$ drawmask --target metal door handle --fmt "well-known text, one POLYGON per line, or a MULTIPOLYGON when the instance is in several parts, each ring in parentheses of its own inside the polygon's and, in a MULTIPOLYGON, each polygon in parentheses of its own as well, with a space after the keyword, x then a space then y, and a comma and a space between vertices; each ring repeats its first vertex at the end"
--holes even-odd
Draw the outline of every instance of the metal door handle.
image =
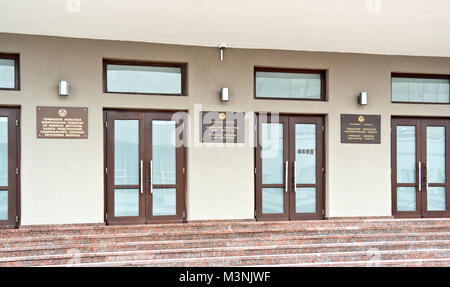
POLYGON ((289 191, 288 190, 288 161, 286 161, 285 164, 285 192, 289 191))
POLYGON ((297 171, 296 161, 294 161, 294 192, 296 192, 296 169, 297 171))
POLYGON ((422 190, 422 178, 421 173, 422 165, 420 160, 418 163, 419 174, 418 178, 419 176, 419 187, 418 189, 420 193, 422 190))
POLYGON ((144 185, 143 182, 143 160, 141 160, 140 163, 140 193, 143 194, 144 185))
POLYGON ((428 192, 429 185, 428 172, 428 161, 425 166, 426 174, 425 172, 426 178, 425 176, 426 186, 426 190, 424 191, 428 192))
POLYGON ((150 193, 153 194, 153 170, 152 159, 150 162, 150 182, 149 180, 150 184, 150 193))

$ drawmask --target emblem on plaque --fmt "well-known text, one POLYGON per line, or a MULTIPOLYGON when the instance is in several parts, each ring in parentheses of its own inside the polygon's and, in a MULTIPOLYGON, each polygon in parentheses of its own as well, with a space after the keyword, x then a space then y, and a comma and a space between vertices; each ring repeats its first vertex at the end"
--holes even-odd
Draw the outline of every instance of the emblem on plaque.
POLYGON ((364 120, 364 116, 360 115, 358 118, 358 122, 362 123, 363 121, 364 123, 365 118, 364 120))
POLYGON ((67 114, 67 110, 65 109, 59 109, 58 111, 58 115, 61 117, 65 117, 67 114))

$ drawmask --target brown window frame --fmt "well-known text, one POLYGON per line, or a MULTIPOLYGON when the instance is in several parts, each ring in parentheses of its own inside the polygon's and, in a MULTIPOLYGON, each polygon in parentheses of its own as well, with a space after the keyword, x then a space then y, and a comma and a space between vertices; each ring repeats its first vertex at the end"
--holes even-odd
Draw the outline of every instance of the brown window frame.
POLYGON ((14 80, 14 88, 8 88, 0 87, 0 90, 19 91, 20 91, 20 54, 8 53, 0 53, 0 59, 10 59, 14 60, 15 65, 14 66, 14 75, 15 79, 14 80))
POLYGON ((146 95, 169 96, 187 96, 187 63, 173 62, 161 62, 147 61, 131 60, 115 59, 111 59, 103 58, 103 92, 111 94, 123 94, 146 95), (120 65, 142 66, 165 67, 172 67, 181 68, 181 94, 165 93, 151 93, 129 92, 120 92, 108 91, 107 86, 107 64, 120 65))
MULTIPOLYGON (((395 78, 409 78, 430 79, 445 79, 449 80, 449 86, 450 84, 450 75, 440 74, 432 74, 410 73, 404 73, 392 72, 391 75, 390 87, 391 93, 391 103, 396 104, 424 104, 445 105, 450 105, 450 99, 448 103, 436 102, 420 102, 398 101, 394 101, 393 99, 392 84, 392 79, 395 78)), ((449 100, 450 98, 450 93, 449 95, 449 100)))
POLYGON ((254 66, 254 75, 253 79, 254 83, 253 87, 254 89, 254 99, 261 100, 284 100, 307 101, 327 101, 327 95, 326 86, 327 88, 326 78, 327 70, 323 69, 306 69, 288 68, 284 68, 268 67, 254 66), (265 97, 257 97, 256 92, 256 72, 263 72, 286 73, 291 73, 314 74, 319 74, 321 79, 321 95, 320 99, 295 98, 287 98, 265 97))

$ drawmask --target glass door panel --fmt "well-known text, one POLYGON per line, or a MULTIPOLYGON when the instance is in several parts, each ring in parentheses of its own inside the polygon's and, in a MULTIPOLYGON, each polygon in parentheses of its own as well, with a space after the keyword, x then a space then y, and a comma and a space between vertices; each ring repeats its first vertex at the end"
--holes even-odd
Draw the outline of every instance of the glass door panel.
POLYGON ((8 220, 8 202, 9 204, 8 195, 8 179, 9 175, 8 170, 8 117, 0 117, 0 221, 8 220))
POLYGON ((271 117, 262 117, 258 118, 258 146, 256 150, 257 165, 256 184, 256 217, 259 219, 265 219, 269 220, 276 219, 288 219, 289 216, 288 211, 288 156, 287 143, 288 119, 285 117, 271 117))
POLYGON ((305 184, 316 185, 316 130, 317 128, 315 124, 295 124, 295 153, 294 170, 295 174, 294 179, 296 203, 296 213, 316 213, 316 187, 305 187, 305 184))
POLYGON ((135 188, 140 185, 140 178, 139 173, 140 169, 139 152, 139 120, 114 120, 114 183, 115 187, 114 194, 114 216, 139 216, 139 188, 135 188))
POLYGON ((283 148, 284 137, 283 128, 284 130, 283 124, 279 123, 262 123, 261 152, 262 176, 262 184, 284 184, 284 153, 283 148))
POLYGON ((176 139, 175 135, 176 131, 176 121, 152 120, 152 141, 151 180, 153 200, 152 205, 152 216, 161 216, 176 215, 176 139))
POLYGON ((292 162, 292 169, 293 173, 292 182, 292 199, 290 204, 291 216, 292 219, 319 219, 323 217, 322 211, 323 209, 322 199, 323 165, 323 137, 322 133, 323 121, 323 117, 290 117, 290 158, 292 162))
POLYGON ((284 148, 283 144, 284 140, 284 127, 282 123, 262 123, 261 128, 261 154, 262 176, 262 182, 263 186, 268 185, 277 185, 280 187, 270 187, 262 188, 262 212, 265 214, 282 214, 284 211, 284 186, 285 176, 284 148))
POLYGON ((424 139, 423 139, 425 148, 424 155, 425 166, 424 167, 424 192, 422 200, 426 203, 423 207, 423 215, 427 217, 440 216, 444 216, 448 214, 448 169, 448 143, 450 138, 448 134, 449 121, 432 119, 434 120, 425 120, 422 122, 424 134, 424 139))
POLYGON ((143 141, 144 123, 142 113, 111 111, 105 113, 107 123, 106 128, 106 179, 107 191, 106 200, 107 222, 110 224, 123 224, 144 223, 145 217, 145 210, 144 205, 145 201, 143 175, 144 170, 143 165, 144 156, 143 149, 143 141))
POLYGON ((398 125, 396 128, 396 159, 397 167, 396 171, 397 177, 397 211, 408 211, 412 212, 417 210, 416 176, 417 156, 417 126, 412 126, 398 125), (409 185, 405 186, 402 184, 412 184, 413 186, 409 185))

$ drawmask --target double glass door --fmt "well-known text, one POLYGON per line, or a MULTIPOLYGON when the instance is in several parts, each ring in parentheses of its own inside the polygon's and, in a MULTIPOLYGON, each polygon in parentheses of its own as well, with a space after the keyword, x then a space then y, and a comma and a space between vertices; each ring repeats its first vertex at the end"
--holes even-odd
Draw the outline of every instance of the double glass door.
POLYGON ((442 217, 450 215, 449 194, 449 165, 450 121, 442 119, 428 119, 394 118, 392 122, 392 203, 393 215, 397 217, 442 217))
POLYGON ((184 136, 184 113, 158 112, 137 112, 105 111, 106 125, 106 195, 107 223, 112 224, 124 224, 162 222, 183 222, 185 215, 184 197, 185 193, 185 165, 184 136))
POLYGON ((18 162, 18 139, 19 135, 18 128, 19 109, 13 108, 0 108, 0 227, 13 228, 19 224, 18 211, 18 185, 19 181, 18 162))
POLYGON ((324 176, 323 161, 323 135, 324 125, 322 117, 278 116, 270 115, 266 116, 258 115, 258 127, 256 155, 255 183, 256 191, 255 197, 256 209, 256 220, 286 220, 309 219, 322 219, 324 214, 323 203, 323 180, 324 176))

